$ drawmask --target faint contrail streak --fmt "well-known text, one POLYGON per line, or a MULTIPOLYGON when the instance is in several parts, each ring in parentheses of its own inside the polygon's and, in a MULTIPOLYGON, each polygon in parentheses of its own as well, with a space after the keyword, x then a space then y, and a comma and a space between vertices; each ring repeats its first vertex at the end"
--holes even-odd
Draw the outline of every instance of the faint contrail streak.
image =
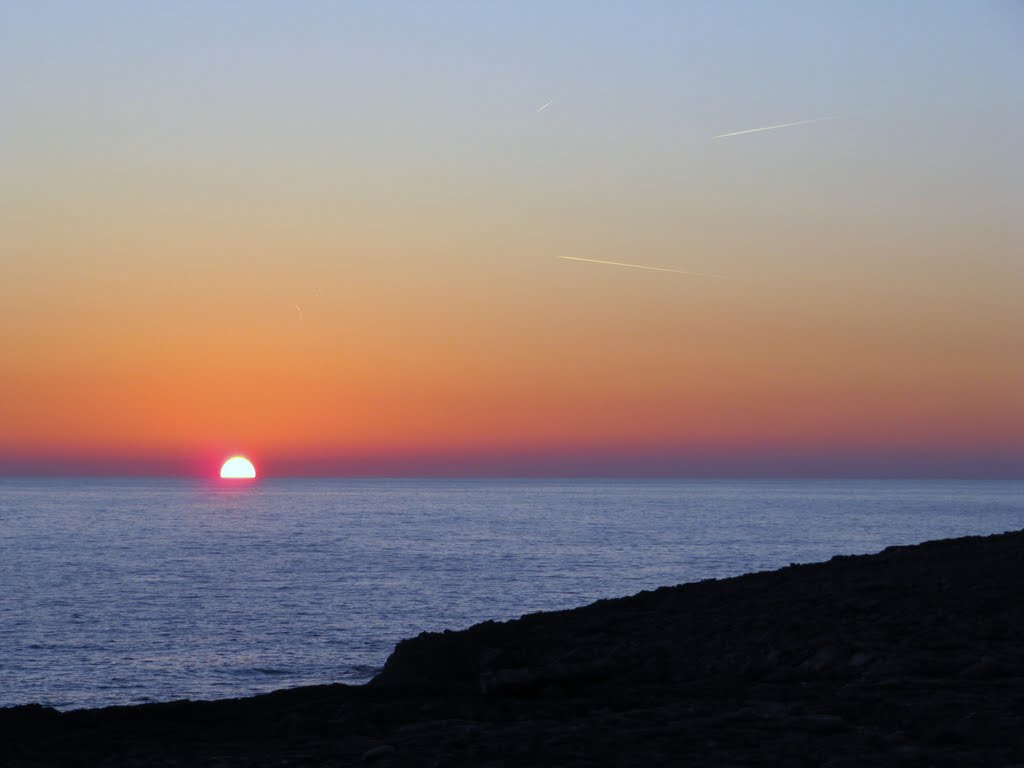
POLYGON ((298 304, 295 304, 295 307, 298 311, 300 315, 300 319, 304 321, 304 315, 301 308, 298 304))
POLYGON ((583 258, 579 257, 559 256, 560 259, 570 260, 633 268, 674 273, 693 276, 708 277, 720 279, 724 279, 724 276, 716 274, 696 272, 667 268, 663 268, 651 266, 583 258))
POLYGON ((544 110, 550 106, 553 102, 553 100, 549 100, 549 101, 536 110, 534 111, 538 113, 544 110))
POLYGON ((802 125, 838 119, 838 116, 828 116, 799 121, 744 130, 725 133, 714 136, 715 139, 777 129, 802 125))

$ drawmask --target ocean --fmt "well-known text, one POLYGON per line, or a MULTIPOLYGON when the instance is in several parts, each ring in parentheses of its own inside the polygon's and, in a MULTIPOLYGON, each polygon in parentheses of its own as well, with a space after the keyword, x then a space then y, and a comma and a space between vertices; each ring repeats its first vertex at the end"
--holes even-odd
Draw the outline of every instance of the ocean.
POLYGON ((306 684, 365 682, 380 668, 398 640, 417 634, 578 605, 666 585, 727 576, 927 540, 1024 528, 1024 483, 991 481, 749 480, 566 480, 274 479, 239 485, 178 479, 6 479, 0 479, 0 707, 35 702, 63 709, 182 699, 235 697, 306 684))

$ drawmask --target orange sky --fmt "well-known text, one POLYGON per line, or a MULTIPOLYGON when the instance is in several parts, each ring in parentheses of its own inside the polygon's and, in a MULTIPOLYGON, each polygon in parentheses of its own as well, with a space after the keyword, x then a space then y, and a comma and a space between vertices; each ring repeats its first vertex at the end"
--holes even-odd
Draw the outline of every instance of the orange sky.
MULTIPOLYGON (((516 71, 499 55, 468 75, 457 56, 418 81, 379 71, 376 92, 362 81, 327 78, 318 67, 335 54, 325 42, 319 58, 298 55, 303 37, 276 40, 272 21, 224 49, 204 37, 190 41, 199 60, 178 73, 175 37, 98 39, 27 11, 9 20, 22 34, 2 67, 5 177, 0 193, 0 471, 202 471, 224 453, 246 452, 269 473, 502 473, 502 467, 589 473, 753 473, 850 472, 1018 474, 1024 452, 1024 264, 1022 113, 1007 97, 1019 92, 1022 48, 1001 35, 996 12, 963 31, 961 48, 932 51, 924 33, 905 42, 920 54, 895 85, 825 58, 843 98, 779 64, 759 86, 737 65, 682 102, 672 66, 712 67, 684 50, 649 54, 643 44, 654 28, 631 26, 621 68, 602 69, 601 46, 582 38, 576 55, 593 66, 577 75, 516 71), (842 120, 714 141, 715 133, 839 111, 842 120), (917 78, 954 71, 969 53, 983 59, 939 97, 913 90, 917 78), (724 275, 703 278, 560 260, 561 256, 629 262, 724 275), (259 36, 277 41, 263 59, 255 55, 259 36), (207 89, 204 78, 220 75, 232 88, 207 89), (774 104, 760 95, 766 86, 781 94, 774 104), (895 128, 934 123, 927 133, 895 128)), ((819 57, 823 48, 789 38, 782 20, 763 45, 819 57)), ((730 26, 705 19, 729 50, 730 26)), ((127 32, 144 21, 120 19, 127 32)))

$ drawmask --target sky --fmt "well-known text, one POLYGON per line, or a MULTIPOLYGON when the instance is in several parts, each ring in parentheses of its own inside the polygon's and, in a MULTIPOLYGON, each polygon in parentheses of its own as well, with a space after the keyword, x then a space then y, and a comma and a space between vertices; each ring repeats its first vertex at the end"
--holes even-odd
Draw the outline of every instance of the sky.
POLYGON ((265 475, 631 475, 1024 476, 1024 6, 1017 2, 356 2, 0 2, 0 474, 208 474, 229 454, 245 453, 265 475), (600 264, 582 258, 716 275, 697 276, 600 264), (718 138, 722 134, 814 119, 801 125, 718 138))

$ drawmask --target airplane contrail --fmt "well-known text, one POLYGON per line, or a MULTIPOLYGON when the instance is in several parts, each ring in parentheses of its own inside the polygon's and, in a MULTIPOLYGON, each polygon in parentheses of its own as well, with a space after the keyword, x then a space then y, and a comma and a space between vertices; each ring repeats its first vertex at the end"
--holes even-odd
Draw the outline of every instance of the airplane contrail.
POLYGON ((295 304, 295 307, 298 311, 300 315, 300 319, 304 321, 304 315, 301 308, 298 304, 295 304))
POLYGON ((549 100, 549 101, 536 110, 535 109, 535 113, 538 113, 544 110, 550 106, 553 102, 553 100, 549 100))
POLYGON ((787 123, 725 133, 714 136, 715 139, 777 129, 802 125, 838 119, 838 116, 827 116, 817 118, 787 123))
POLYGON ((707 273, 687 271, 675 269, 617 262, 566 256, 560 256, 556 258, 578 261, 633 268, 674 273, 693 276, 707 277, 721 279, 726 279, 722 275, 707 273))

